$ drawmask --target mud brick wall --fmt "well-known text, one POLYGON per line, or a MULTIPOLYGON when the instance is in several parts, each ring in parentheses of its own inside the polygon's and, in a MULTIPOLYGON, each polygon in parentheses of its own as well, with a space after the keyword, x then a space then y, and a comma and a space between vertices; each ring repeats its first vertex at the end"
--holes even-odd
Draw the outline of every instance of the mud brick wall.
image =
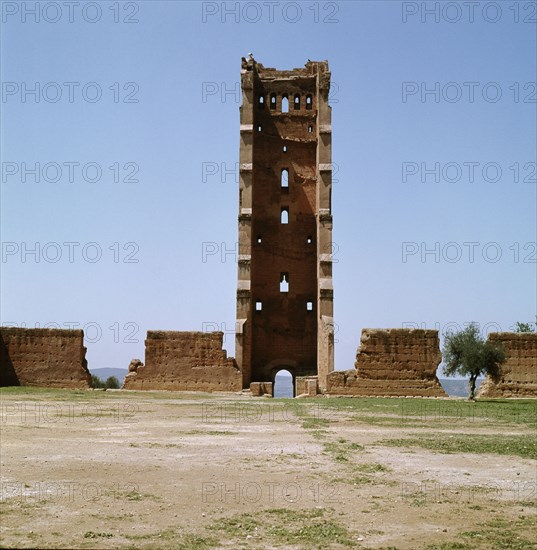
POLYGON ((359 348, 356 355, 355 370, 345 371, 334 371, 327 376, 327 393, 335 395, 385 396, 412 396, 445 397, 446 395, 436 375, 437 368, 441 361, 438 332, 434 330, 408 329, 363 329, 359 348))
POLYGON ((501 378, 496 382, 489 377, 483 382, 478 391, 478 397, 537 397, 537 333, 518 333, 502 332, 500 333, 490 333, 488 339, 492 342, 497 342, 503 344, 506 354, 506 361, 502 366, 501 378))
POLYGON ((36 386, 56 388, 89 388, 91 377, 87 367, 87 362, 85 357, 86 349, 83 344, 83 330, 0 328, 0 386, 36 386))
POLYGON ((146 390, 207 391, 242 391, 242 376, 233 358, 228 358, 226 351, 222 349, 223 332, 206 332, 148 331, 145 343, 145 366, 138 367, 136 372, 131 372, 125 377, 124 389, 146 390))

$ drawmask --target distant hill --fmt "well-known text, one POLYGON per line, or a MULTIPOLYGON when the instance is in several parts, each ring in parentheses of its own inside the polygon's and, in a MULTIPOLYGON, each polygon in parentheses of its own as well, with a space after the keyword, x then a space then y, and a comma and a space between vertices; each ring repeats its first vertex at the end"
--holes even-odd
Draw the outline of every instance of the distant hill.
MULTIPOLYGON (((469 392, 468 385, 468 380, 448 379, 439 379, 442 386, 449 396, 460 397, 467 397, 469 392)), ((111 376, 116 376, 121 386, 124 382, 124 378, 128 373, 128 369, 108 368, 100 368, 98 369, 90 369, 91 374, 97 376, 104 381, 111 376)), ((281 383, 277 389, 275 397, 293 397, 292 378, 282 374, 281 383)), ((476 383, 476 390, 483 381, 485 378, 479 378, 476 383)))
MULTIPOLYGON (((468 397, 469 393, 468 380, 446 379, 439 379, 440 383, 446 392, 449 396, 462 397, 468 397)), ((480 385, 484 380, 484 378, 478 378, 476 382, 476 391, 480 385)))
POLYGON ((129 373, 127 369, 111 368, 107 368, 91 369, 90 367, 90 373, 97 376, 103 381, 104 381, 111 376, 115 376, 118 380, 121 386, 123 385, 125 376, 129 373))

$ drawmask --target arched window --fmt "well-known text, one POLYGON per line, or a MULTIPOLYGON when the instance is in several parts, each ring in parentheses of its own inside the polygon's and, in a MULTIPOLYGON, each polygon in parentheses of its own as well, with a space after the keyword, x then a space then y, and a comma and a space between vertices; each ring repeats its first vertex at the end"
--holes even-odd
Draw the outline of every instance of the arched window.
POLYGON ((288 207, 282 207, 281 212, 281 224, 288 224, 289 222, 289 211, 288 207))
POLYGON ((310 125, 308 127, 308 133, 312 133, 313 131, 313 127, 314 126, 310 125))
POLYGON ((284 145, 282 149, 282 150, 285 154, 287 151, 287 146, 284 145))
POLYGON ((288 189, 289 185, 289 173, 287 168, 281 170, 281 186, 282 190, 284 188, 288 189))
POLYGON ((294 99, 294 110, 299 110, 300 108, 300 96, 299 94, 295 94, 294 99))
POLYGON ((259 96, 258 105, 259 109, 263 109, 264 107, 264 96, 262 95, 259 96))
POLYGON ((274 93, 270 95, 270 109, 272 110, 276 109, 276 93, 275 95, 274 93))
POLYGON ((306 96, 306 108, 307 110, 311 110, 312 108, 312 97, 310 94, 306 96))
POLYGON ((288 113, 289 111, 289 101, 287 95, 284 95, 282 98, 282 108, 281 112, 284 113, 288 113))

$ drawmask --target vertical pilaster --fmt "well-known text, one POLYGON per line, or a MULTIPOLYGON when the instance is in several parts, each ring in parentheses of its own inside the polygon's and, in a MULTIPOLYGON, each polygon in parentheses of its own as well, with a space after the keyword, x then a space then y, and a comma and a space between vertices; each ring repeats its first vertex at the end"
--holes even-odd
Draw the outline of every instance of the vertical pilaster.
POLYGON ((251 256, 252 194, 254 115, 253 111, 254 99, 254 60, 243 61, 241 71, 242 103, 240 109, 240 141, 239 164, 239 204, 238 227, 238 274, 236 324, 236 349, 235 353, 237 364, 243 375, 243 387, 249 386, 251 379, 251 329, 249 322, 252 307, 251 300, 251 256))
POLYGON ((326 389, 326 378, 329 372, 334 371, 334 330, 333 307, 332 259, 332 219, 331 196, 332 189, 331 108, 328 103, 330 84, 330 75, 325 64, 317 64, 317 103, 318 107, 317 120, 317 244, 318 276, 318 343, 317 366, 319 385, 321 389, 326 389))

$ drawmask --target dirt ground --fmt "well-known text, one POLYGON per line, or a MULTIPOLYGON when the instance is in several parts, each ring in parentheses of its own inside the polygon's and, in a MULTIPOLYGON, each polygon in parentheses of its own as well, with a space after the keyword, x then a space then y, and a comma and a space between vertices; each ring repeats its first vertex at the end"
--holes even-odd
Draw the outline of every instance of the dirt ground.
POLYGON ((537 548, 536 511, 537 461, 529 457, 482 452, 449 452, 386 444, 387 440, 441 433, 447 438, 468 434, 536 437, 535 424, 460 417, 450 421, 434 416, 412 418, 376 410, 374 399, 361 409, 326 408, 321 399, 285 400, 228 395, 159 392, 23 390, 1 393, 1 546, 12 548, 392 548, 537 548))

